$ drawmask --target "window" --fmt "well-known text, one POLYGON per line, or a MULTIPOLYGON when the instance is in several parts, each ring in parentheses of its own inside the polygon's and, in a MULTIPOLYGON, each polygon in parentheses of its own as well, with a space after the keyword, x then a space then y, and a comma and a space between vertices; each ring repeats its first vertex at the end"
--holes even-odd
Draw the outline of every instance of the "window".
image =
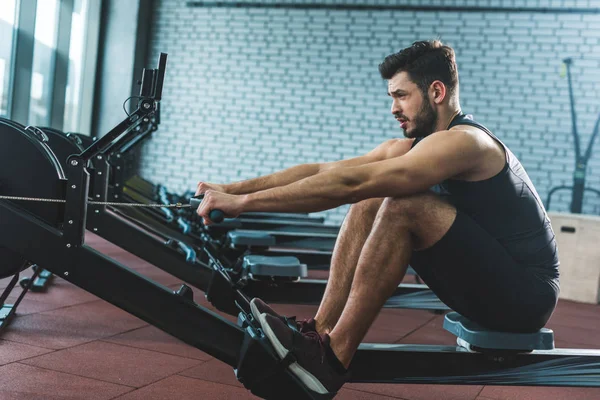
POLYGON ((102 2, 94 0, 0 0, 0 115, 26 125, 47 126, 66 131, 89 131, 92 119, 95 76, 102 2))
POLYGON ((57 34, 58 0, 45 0, 37 2, 35 25, 35 40, 33 56, 33 64, 31 82, 30 102, 28 124, 40 126, 47 126, 50 122, 50 116, 52 97, 52 88, 54 72, 54 64, 57 34))
POLYGON ((14 36, 16 29, 16 11, 17 7, 16 0, 2 0, 2 5, 0 8, 0 38, 3 38, 0 41, 0 116, 7 116, 9 108, 10 90, 12 74, 11 75, 12 60, 14 45, 14 36))
POLYGON ((65 109, 63 127, 64 132, 79 131, 81 111, 82 83, 82 74, 84 58, 84 44, 87 38, 87 31, 86 26, 88 6, 88 0, 75 0, 72 16, 69 53, 69 62, 67 84, 65 98, 65 109))

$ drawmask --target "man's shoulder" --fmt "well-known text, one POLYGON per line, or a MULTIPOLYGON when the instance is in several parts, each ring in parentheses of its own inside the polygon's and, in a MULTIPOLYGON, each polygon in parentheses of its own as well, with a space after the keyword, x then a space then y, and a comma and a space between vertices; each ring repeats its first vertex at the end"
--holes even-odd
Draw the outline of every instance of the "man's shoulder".
POLYGON ((382 145, 385 156, 386 159, 401 156, 405 154, 410 150, 412 146, 415 139, 411 138, 396 138, 385 141, 382 145))
POLYGON ((424 137, 415 138, 412 147, 414 147, 421 142, 425 145, 429 146, 434 145, 446 145, 451 143, 454 145, 472 145, 477 143, 477 141, 480 137, 481 131, 477 129, 469 129, 472 127, 466 126, 457 126, 448 130, 438 131, 424 137))

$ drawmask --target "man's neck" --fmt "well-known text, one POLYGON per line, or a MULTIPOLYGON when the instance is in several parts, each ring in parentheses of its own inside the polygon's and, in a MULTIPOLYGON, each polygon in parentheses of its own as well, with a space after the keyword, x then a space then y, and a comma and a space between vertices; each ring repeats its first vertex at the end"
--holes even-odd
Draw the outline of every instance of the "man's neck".
POLYGON ((449 107, 443 110, 439 111, 437 123, 435 131, 448 130, 451 122, 455 117, 461 113, 461 109, 458 105, 454 107, 449 107))

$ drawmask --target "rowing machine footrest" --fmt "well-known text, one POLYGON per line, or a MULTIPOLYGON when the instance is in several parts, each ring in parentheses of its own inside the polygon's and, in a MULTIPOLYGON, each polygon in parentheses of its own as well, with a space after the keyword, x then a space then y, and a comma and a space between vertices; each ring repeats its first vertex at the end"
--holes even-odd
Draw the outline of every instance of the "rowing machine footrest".
POLYGON ((307 266, 303 264, 295 257, 288 256, 280 257, 274 257, 254 255, 244 256, 243 265, 243 269, 253 276, 291 277, 307 277, 307 266))
POLYGON ((268 247, 276 245, 276 239, 271 235, 267 233, 262 232, 248 231, 233 231, 228 233, 228 238, 230 243, 232 247, 243 246, 253 246, 268 247))
POLYGON ((554 349, 554 340, 553 331, 544 327, 540 331, 533 333, 514 333, 495 331, 487 329, 455 312, 451 312, 446 315, 443 326, 448 331, 458 337, 459 344, 464 346, 464 344, 481 349, 494 350, 517 350, 521 351, 544 350, 549 350, 554 349))
POLYGON ((267 399, 312 400, 320 400, 331 399, 334 394, 319 394, 308 389, 290 370, 287 366, 296 361, 290 352, 283 360, 279 358, 268 339, 258 328, 251 325, 245 328, 244 338, 240 347, 237 365, 234 371, 239 381, 256 396, 267 399))

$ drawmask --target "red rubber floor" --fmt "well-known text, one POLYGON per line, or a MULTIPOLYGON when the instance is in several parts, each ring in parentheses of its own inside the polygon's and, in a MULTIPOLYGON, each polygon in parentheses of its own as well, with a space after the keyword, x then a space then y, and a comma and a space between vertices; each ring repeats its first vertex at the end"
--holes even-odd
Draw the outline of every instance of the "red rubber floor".
MULTIPOLYGON (((256 399, 238 383, 231 368, 201 351, 186 345, 157 329, 61 279, 56 279, 46 293, 28 293, 19 307, 17 316, 0 338, 0 400, 49 399, 148 400, 179 399, 256 399)), ((469 400, 600 399, 600 388, 551 388, 427 385, 346 384, 336 398, 343 399, 469 400)), ((383 309, 364 342, 434 344, 455 344, 455 338, 442 329, 443 317, 421 310, 383 309)), ((548 326, 554 330, 557 347, 600 349, 600 306, 561 301, 548 326)), ((181 281, 93 235, 89 235, 87 244, 164 285, 177 289, 181 281)), ((317 307, 282 305, 275 307, 279 312, 304 318, 312 316, 317 307)), ((203 305, 209 307, 199 291, 194 298, 203 305)), ((0 288, 5 287, 8 279, 0 281, 0 288)))

